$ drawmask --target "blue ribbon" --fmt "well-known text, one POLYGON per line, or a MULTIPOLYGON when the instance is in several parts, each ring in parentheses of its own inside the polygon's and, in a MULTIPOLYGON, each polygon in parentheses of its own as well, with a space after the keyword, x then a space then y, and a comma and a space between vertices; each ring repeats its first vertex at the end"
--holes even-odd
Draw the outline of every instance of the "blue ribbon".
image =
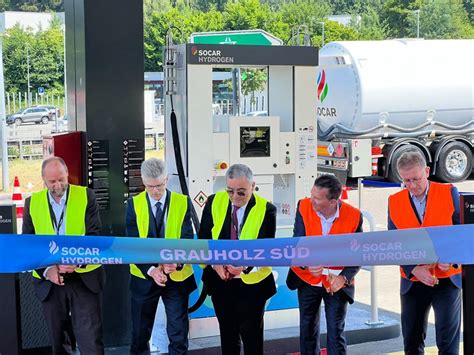
POLYGON ((0 273, 20 272, 44 267, 56 264, 118 264, 177 263, 200 264, 228 264, 244 266, 300 266, 315 265, 338 266, 371 265, 400 265, 439 263, 474 264, 474 225, 457 225, 459 226, 436 227, 336 235, 317 237, 263 239, 247 241, 213 240, 180 240, 149 238, 105 237, 89 236, 85 237, 40 235, 0 235, 0 273))

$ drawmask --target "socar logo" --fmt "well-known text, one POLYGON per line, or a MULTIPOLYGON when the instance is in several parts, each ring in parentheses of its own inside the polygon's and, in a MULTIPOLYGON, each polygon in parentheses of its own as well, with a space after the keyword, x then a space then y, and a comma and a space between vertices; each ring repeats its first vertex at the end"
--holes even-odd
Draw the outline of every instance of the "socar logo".
POLYGON ((198 50, 197 50, 196 46, 194 46, 191 48, 191 52, 193 56, 197 54, 198 50))
POLYGON ((361 246, 359 242, 355 239, 354 239, 350 241, 352 242, 351 243, 350 247, 351 251, 355 252, 360 249, 361 246))
POLYGON ((59 246, 54 242, 56 241, 51 241, 49 244, 49 250, 50 254, 55 255, 59 250, 59 246))
POLYGON ((319 74, 317 80, 317 94, 318 100, 322 103, 326 97, 328 93, 328 86, 326 82, 326 76, 324 68, 319 74))

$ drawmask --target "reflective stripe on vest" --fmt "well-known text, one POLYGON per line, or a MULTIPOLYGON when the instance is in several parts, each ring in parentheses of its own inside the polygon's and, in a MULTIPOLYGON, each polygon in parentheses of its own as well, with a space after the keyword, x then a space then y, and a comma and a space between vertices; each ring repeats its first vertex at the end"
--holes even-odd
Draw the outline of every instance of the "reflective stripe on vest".
MULTIPOLYGON (((239 236, 239 240, 253 240, 257 239, 259 231, 263 223, 266 209, 267 200, 260 196, 254 193, 253 195, 256 203, 249 212, 246 219, 239 236)), ((211 211, 213 220, 212 237, 215 240, 219 239, 219 236, 221 232, 228 209, 230 201, 227 192, 222 191, 217 193, 216 193, 212 202, 211 211)), ((272 273, 272 269, 269 267, 259 267, 257 271, 251 272, 248 274, 241 274, 240 276, 243 282, 247 284, 255 284, 263 280, 272 273)))
MULTIPOLYGON (((184 219, 188 207, 187 196, 173 192, 170 192, 170 198, 169 207, 167 211, 165 233, 165 239, 180 239, 184 219)), ((150 216, 146 191, 145 191, 133 197, 134 209, 136 216, 137 225, 140 238, 148 238, 150 216)), ((182 270, 171 273, 170 278, 177 283, 183 281, 193 274, 192 264, 185 264, 182 270)), ((141 270, 134 264, 130 264, 130 270, 131 274, 142 279, 146 279, 141 270)))
MULTIPOLYGON (((420 225, 416 212, 412 206, 409 191, 405 189, 389 197, 389 208, 390 218, 397 229, 401 229, 440 226, 452 225, 452 218, 455 208, 453 203, 450 184, 442 184, 434 182, 430 182, 427 198, 424 219, 420 225)), ((455 268, 451 267, 448 271, 444 272, 435 267, 434 274, 437 278, 447 278, 451 276, 462 272, 461 268, 455 268)), ((407 278, 403 268, 400 268, 401 276, 407 278)), ((418 281, 414 276, 410 281, 418 281)))
MULTIPOLYGON (((335 219, 328 234, 337 234, 354 233, 358 228, 360 220, 360 211, 356 208, 342 201, 341 202, 339 213, 339 218, 335 219)), ((314 210, 310 198, 306 198, 299 201, 299 211, 302 217, 305 228, 306 236, 322 236, 322 229, 321 220, 314 210)), ((323 283, 326 288, 327 284, 327 276, 323 275, 316 277, 311 274, 307 268, 303 270, 299 267, 292 267, 291 269, 296 273, 301 280, 311 285, 315 285, 323 283)), ((329 269, 342 270, 344 267, 329 267, 329 269)))
MULTIPOLYGON (((86 210, 88 201, 87 198, 87 191, 85 187, 70 184, 68 190, 68 196, 65 214, 65 235, 78 236, 84 236, 86 231, 85 220, 86 210)), ((48 189, 43 190, 32 194, 30 202, 30 214, 36 235, 56 235, 52 220, 48 203, 48 189)), ((101 266, 91 264, 81 268, 77 268, 74 272, 83 273, 93 271, 101 266)), ((32 271, 32 275, 37 278, 41 278, 36 271, 32 271)))

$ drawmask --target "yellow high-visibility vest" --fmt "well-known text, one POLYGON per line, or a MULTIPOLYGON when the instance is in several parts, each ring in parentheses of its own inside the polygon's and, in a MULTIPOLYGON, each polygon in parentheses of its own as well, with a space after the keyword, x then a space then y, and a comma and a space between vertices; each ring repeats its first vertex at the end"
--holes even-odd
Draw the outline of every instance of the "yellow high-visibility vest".
MULTIPOLYGON (((165 239, 180 239, 183 222, 186 214, 188 205, 187 196, 175 192, 171 192, 170 197, 170 202, 167 215, 165 233, 165 239)), ((136 216, 138 230, 140 238, 147 238, 149 227, 149 210, 146 192, 145 191, 133 197, 134 209, 136 216)), ((192 265, 186 264, 181 271, 175 271, 170 274, 170 278, 177 283, 185 280, 193 274, 192 265)), ((132 275, 144 279, 146 279, 141 270, 134 264, 130 264, 130 271, 132 275)))
MULTIPOLYGON (((70 184, 68 188, 68 202, 65 211, 65 235, 78 236, 83 236, 86 232, 85 218, 88 201, 87 196, 87 191, 86 187, 74 185, 70 184)), ((48 189, 43 190, 32 194, 30 202, 30 214, 36 235, 56 235, 50 213, 48 198, 48 189)), ((77 268, 74 272, 81 273, 90 272, 102 266, 91 264, 81 268, 77 268)), ((40 275, 35 270, 31 274, 36 278, 41 279, 40 275)))
MULTIPOLYGON (((241 240, 253 240, 257 239, 259 231, 262 225, 265 216, 267 200, 260 196, 254 193, 256 203, 249 212, 241 231, 239 238, 241 240)), ((211 205, 211 212, 213 220, 212 237, 215 241, 218 239, 224 223, 230 201, 227 192, 222 191, 217 193, 216 193, 211 205)), ((247 284, 255 284, 263 280, 272 273, 271 267, 259 267, 258 270, 247 274, 242 273, 240 276, 243 282, 247 284)))

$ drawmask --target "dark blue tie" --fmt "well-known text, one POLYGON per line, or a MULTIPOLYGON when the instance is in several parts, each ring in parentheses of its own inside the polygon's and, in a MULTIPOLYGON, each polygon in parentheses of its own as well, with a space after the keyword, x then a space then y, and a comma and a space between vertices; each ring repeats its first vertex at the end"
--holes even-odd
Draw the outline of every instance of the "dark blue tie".
POLYGON ((163 211, 161 202, 158 202, 155 204, 156 208, 155 221, 156 223, 157 237, 162 238, 163 236, 163 211))

